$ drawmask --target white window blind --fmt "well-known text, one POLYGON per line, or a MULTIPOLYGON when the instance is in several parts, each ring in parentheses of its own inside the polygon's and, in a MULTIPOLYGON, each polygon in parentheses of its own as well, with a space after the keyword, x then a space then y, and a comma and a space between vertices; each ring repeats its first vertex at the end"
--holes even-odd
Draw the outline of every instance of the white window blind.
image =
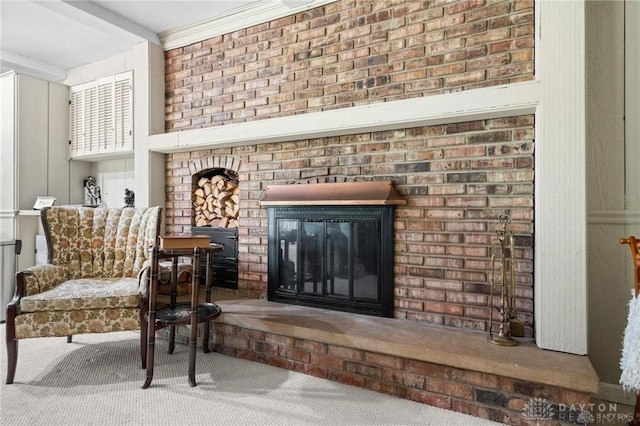
POLYGON ((98 115, 97 89, 96 82, 91 82, 86 84, 83 92, 84 104, 84 148, 85 152, 96 152, 98 147, 98 125, 97 121, 98 115))
POLYGON ((123 76, 122 74, 115 77, 115 103, 114 107, 115 113, 115 127, 116 131, 115 146, 116 151, 123 150, 133 150, 133 127, 132 82, 131 76, 123 76))
POLYGON ((84 110, 83 93, 84 85, 79 86, 74 86, 70 88, 70 106, 71 110, 70 119, 70 152, 79 155, 84 154, 84 116, 83 112, 84 110))
POLYGON ((98 80, 97 93, 97 100, 100 107, 99 113, 97 116, 97 124, 99 131, 98 138, 99 142, 98 147, 98 151, 102 153, 109 152, 110 147, 114 146, 115 142, 114 105, 113 106, 114 100, 112 78, 107 79, 98 80))
POLYGON ((70 157, 133 151, 133 86, 132 71, 77 85, 70 88, 70 157))

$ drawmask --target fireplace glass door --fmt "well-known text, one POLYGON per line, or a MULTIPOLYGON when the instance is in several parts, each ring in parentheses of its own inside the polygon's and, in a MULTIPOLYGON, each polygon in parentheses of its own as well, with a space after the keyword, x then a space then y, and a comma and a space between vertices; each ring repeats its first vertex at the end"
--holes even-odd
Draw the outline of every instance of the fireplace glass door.
MULTIPOLYGON (((392 298, 392 286, 391 279, 392 263, 391 254, 383 259, 383 251, 392 253, 391 238, 383 239, 383 232, 387 232, 393 223, 383 225, 382 220, 384 208, 362 208, 349 209, 344 207, 330 209, 276 208, 270 213, 269 292, 270 300, 355 312, 383 315, 382 300, 392 298)), ((392 306, 385 308, 384 312, 392 311, 392 306)))

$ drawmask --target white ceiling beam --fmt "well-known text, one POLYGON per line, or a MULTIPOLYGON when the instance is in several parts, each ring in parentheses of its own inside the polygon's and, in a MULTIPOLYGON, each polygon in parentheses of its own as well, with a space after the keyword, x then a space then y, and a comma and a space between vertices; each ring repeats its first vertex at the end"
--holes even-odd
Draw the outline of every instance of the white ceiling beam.
POLYGON ((137 43, 146 40, 156 44, 160 43, 158 35, 150 30, 122 16, 108 10, 90 1, 49 0, 45 1, 33 1, 33 3, 106 34, 131 43, 137 43))
POLYGON ((50 64, 16 54, 8 51, 0 50, 0 66, 4 69, 12 69, 19 72, 52 81, 60 81, 65 79, 67 74, 66 70, 53 66, 50 64))

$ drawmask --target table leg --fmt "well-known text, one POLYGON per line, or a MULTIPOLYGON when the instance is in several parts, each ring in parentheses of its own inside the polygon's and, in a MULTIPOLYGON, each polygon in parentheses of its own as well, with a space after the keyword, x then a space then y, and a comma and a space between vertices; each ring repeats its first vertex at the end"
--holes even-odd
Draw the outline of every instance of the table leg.
POLYGON ((210 321, 206 321, 204 324, 203 331, 203 344, 202 342, 203 348, 203 353, 207 353, 211 352, 209 345, 210 321))
POLYGON ((199 250, 194 248, 193 264, 192 283, 191 312, 190 329, 189 352, 188 377, 190 386, 192 387, 196 386, 195 373, 195 364, 197 340, 198 317, 199 291, 199 277, 200 273, 199 262, 199 250))
MULTIPOLYGON (((173 257, 172 261, 172 265, 170 283, 170 306, 174 307, 177 302, 177 296, 178 274, 178 257, 173 257)), ((176 325, 171 325, 169 332, 169 337, 168 354, 173 354, 175 349, 175 345, 176 325)))
POLYGON ((148 340, 147 347, 146 379, 142 387, 144 389, 149 387, 153 378, 154 356, 154 341, 155 333, 153 324, 155 320, 155 315, 150 315, 149 322, 148 340))
POLYGON ((149 302, 147 328, 147 345, 146 368, 146 379, 142 387, 144 390, 150 386, 153 376, 155 345, 155 325, 156 303, 156 296, 158 273, 158 249, 156 245, 153 250, 150 281, 149 284, 149 302))
MULTIPOLYGON (((211 288, 213 276, 212 267, 212 254, 208 251, 206 256, 205 279, 205 302, 210 304, 211 300, 211 288)), ((204 323, 203 334, 203 352, 207 353, 211 352, 209 345, 210 324, 209 320, 204 323)))

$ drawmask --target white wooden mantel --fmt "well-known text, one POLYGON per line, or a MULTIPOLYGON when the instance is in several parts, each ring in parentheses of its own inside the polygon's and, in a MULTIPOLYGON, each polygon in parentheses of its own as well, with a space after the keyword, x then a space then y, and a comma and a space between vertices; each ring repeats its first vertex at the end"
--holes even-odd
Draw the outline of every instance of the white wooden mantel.
MULTIPOLYGON (((504 86, 355 107, 344 110, 329 111, 150 136, 147 149, 149 153, 169 153, 339 135, 529 114, 535 114, 535 246, 534 296, 536 344, 541 348, 577 354, 587 354, 586 200, 585 81, 585 2, 536 1, 536 68, 535 81, 504 86)), ((136 174, 160 181, 165 181, 160 171, 136 166, 136 174)))

